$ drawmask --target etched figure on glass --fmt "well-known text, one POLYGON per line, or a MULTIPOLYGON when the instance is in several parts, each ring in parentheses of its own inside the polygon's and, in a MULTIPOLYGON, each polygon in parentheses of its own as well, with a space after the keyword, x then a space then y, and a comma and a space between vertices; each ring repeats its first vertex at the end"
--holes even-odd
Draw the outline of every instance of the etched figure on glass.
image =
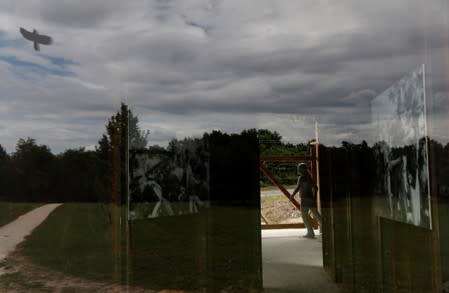
POLYGON ((375 126, 375 136, 378 140, 374 145, 374 154, 377 162, 376 171, 376 193, 385 200, 380 200, 377 206, 378 214, 395 220, 431 229, 430 208, 427 138, 426 124, 425 77, 424 65, 422 67, 403 78, 374 99, 371 104, 372 119, 375 126))
POLYGON ((156 146, 146 149, 132 150, 130 156, 130 220, 197 213, 203 208, 208 207, 209 193, 209 157, 205 140, 200 139, 187 138, 181 141, 172 140, 166 149, 156 146))

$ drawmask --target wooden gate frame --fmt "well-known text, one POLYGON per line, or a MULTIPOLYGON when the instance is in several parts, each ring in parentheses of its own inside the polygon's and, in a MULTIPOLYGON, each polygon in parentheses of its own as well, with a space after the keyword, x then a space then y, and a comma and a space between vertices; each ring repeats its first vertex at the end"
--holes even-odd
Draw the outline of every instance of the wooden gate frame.
MULTIPOLYGON (((301 206, 299 202, 294 198, 290 198, 290 193, 274 175, 270 172, 266 166, 266 162, 302 162, 306 161, 311 162, 312 176, 318 186, 318 191, 317 198, 318 204, 320 201, 319 192, 318 167, 317 146, 313 145, 311 149, 311 154, 304 156, 265 156, 260 158, 259 163, 260 170, 266 175, 275 186, 279 188, 279 189, 295 207, 299 210, 301 206)), ((263 215, 261 213, 261 219, 267 224, 261 225, 261 229, 276 229, 299 228, 305 228, 305 223, 281 224, 269 224, 263 215)), ((317 222, 312 218, 314 228, 318 228, 317 222)))

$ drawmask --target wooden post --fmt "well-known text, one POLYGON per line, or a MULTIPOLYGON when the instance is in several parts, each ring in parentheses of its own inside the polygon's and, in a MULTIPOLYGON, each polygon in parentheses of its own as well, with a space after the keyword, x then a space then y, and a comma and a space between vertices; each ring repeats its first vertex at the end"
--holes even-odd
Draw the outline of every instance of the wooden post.
POLYGON ((111 216, 112 248, 113 256, 115 257, 114 264, 114 274, 113 278, 115 282, 120 282, 120 275, 121 271, 120 264, 120 243, 119 239, 120 235, 120 150, 119 135, 118 130, 114 124, 112 131, 111 139, 112 155, 111 161, 112 169, 112 184, 111 188, 112 194, 111 216))
POLYGON ((318 143, 315 141, 312 146, 311 150, 312 174, 313 178, 316 183, 318 187, 317 198, 317 208, 320 213, 321 213, 321 206, 320 193, 320 189, 319 166, 319 154, 318 156, 319 150, 318 151, 319 146, 318 143))

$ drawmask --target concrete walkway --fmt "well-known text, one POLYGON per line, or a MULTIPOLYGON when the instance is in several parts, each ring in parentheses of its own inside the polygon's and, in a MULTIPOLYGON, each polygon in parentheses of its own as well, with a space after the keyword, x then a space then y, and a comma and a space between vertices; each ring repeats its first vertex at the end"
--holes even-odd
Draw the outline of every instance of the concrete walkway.
POLYGON ((12 252, 18 244, 22 242, 25 238, 25 237, 31 233, 33 229, 40 225, 54 209, 62 204, 46 204, 31 211, 23 215, 22 215, 12 222, 0 227, 0 262, 6 258, 8 254, 12 252))
MULTIPOLYGON (((306 233, 306 229, 281 229, 279 230, 262 230, 263 277, 265 292, 275 293, 282 292, 296 292, 340 292, 340 290, 323 268, 322 245, 320 235, 315 239, 308 239, 301 237, 306 233)), ((320 233, 315 231, 317 235, 320 233)))

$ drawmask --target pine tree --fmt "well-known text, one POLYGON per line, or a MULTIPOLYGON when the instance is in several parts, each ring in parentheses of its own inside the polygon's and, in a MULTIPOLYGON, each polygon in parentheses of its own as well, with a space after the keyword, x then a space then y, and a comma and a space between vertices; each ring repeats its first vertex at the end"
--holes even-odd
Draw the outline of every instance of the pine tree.
POLYGON ((126 104, 122 103, 120 110, 109 119, 106 125, 106 134, 104 134, 98 143, 97 151, 104 164, 108 170, 110 186, 111 198, 113 202, 125 204, 127 200, 128 178, 128 154, 129 150, 140 149, 146 148, 148 141, 149 131, 142 131, 138 124, 138 117, 131 112, 126 104))

